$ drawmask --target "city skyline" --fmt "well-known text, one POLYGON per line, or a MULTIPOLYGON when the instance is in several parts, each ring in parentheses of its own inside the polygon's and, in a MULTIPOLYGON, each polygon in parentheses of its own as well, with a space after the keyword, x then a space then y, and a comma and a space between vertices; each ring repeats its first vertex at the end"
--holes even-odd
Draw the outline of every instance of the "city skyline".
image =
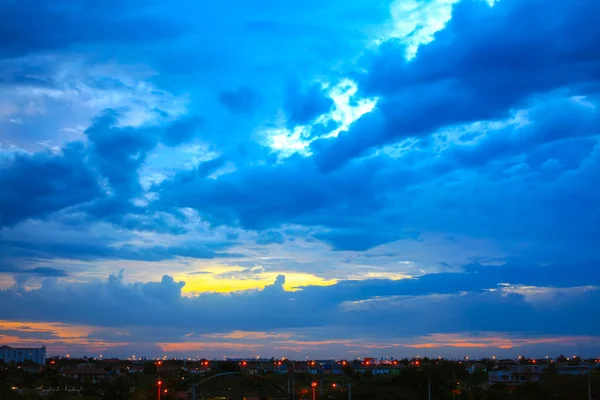
POLYGON ((502 357, 562 355, 600 356, 600 108, 598 0, 347 0, 233 1, 202 4, 192 0, 111 1, 23 0, 0 2, 0 323, 0 345, 27 347, 46 345, 49 354, 168 355, 310 357, 322 354, 338 359, 360 356, 502 357))
POLYGON ((62 354, 46 355, 46 346, 38 347, 19 348, 2 345, 0 350, 4 351, 0 355, 0 361, 3 357, 6 364, 8 358, 12 362, 21 363, 26 360, 42 359, 43 361, 37 363, 44 364, 46 359, 87 360, 105 361, 116 360, 138 362, 155 362, 158 366, 164 361, 201 361, 202 365, 206 361, 208 366, 208 361, 220 362, 225 361, 274 362, 281 366, 283 362, 306 363, 314 366, 316 362, 333 362, 343 365, 347 363, 377 364, 382 363, 395 363, 399 361, 410 361, 414 364, 418 364, 419 360, 436 362, 440 360, 469 363, 483 360, 494 361, 511 360, 535 364, 539 362, 548 363, 570 361, 591 361, 600 364, 600 358, 575 355, 570 356, 562 354, 557 356, 531 357, 523 354, 512 358, 508 357, 486 356, 478 358, 464 356, 455 358, 412 355, 368 357, 355 356, 351 358, 320 357, 290 358, 286 357, 254 356, 227 356, 210 358, 201 356, 179 357, 172 357, 165 355, 156 357, 144 355, 132 355, 128 357, 120 357, 112 355, 94 354, 85 355, 71 354, 62 354))

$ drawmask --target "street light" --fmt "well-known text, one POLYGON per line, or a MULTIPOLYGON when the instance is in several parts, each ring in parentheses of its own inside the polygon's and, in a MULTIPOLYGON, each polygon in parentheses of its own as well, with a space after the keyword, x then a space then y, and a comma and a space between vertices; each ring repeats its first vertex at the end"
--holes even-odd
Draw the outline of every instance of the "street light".
POLYGON ((317 382, 312 382, 311 387, 312 385, 312 391, 313 397, 312 395, 313 400, 317 399, 316 398, 316 392, 317 382))
POLYGON ((157 383, 157 400, 160 400, 161 396, 161 389, 162 381, 159 380, 157 383))

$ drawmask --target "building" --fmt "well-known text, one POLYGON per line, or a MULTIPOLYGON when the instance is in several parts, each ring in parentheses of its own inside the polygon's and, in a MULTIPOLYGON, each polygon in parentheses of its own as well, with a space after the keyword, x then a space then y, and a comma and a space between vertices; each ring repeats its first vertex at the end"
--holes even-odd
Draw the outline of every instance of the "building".
POLYGON ((491 384, 501 383, 508 384, 512 382, 512 375, 509 368, 494 368, 493 370, 489 371, 488 376, 488 383, 491 384))
POLYGON ((80 364, 75 368, 69 369, 64 371, 63 375, 67 377, 81 381, 86 381, 97 382, 101 379, 106 378, 109 374, 104 369, 95 367, 88 364, 80 364))
POLYGON ((485 364, 481 363, 465 363, 465 368, 469 374, 473 374, 478 371, 483 372, 487 372, 487 367, 485 364))
POLYGON ((46 356, 46 347, 36 348, 15 348, 7 346, 0 346, 0 361, 3 361, 5 363, 22 363, 28 361, 43 365, 45 364, 46 356))
POLYGON ((488 383, 491 384, 503 383, 509 385, 518 385, 526 383, 530 383, 541 382, 547 369, 547 365, 513 365, 509 366, 496 367, 489 371, 488 376, 488 383))
POLYGON ((566 366, 562 367, 557 370, 558 374, 563 375, 586 375, 590 373, 593 369, 593 367, 584 365, 580 365, 578 366, 566 366))

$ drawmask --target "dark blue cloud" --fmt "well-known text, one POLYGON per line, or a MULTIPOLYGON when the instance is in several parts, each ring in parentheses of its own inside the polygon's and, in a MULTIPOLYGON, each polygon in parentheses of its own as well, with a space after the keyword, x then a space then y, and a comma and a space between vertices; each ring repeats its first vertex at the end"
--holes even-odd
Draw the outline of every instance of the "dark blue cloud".
POLYGON ((117 196, 130 198, 141 191, 139 180, 138 170, 145 160, 148 154, 157 144, 156 133, 146 130, 125 127, 121 128, 117 126, 117 113, 111 110, 95 120, 85 133, 90 142, 91 163, 98 169, 101 175, 106 179, 111 191, 117 196))
POLYGON ((0 265, 0 272, 5 273, 11 273, 27 275, 33 275, 45 277, 64 277, 68 275, 65 270, 51 267, 45 267, 25 268, 10 264, 5 261, 0 265))
POLYGON ((311 159, 295 156, 282 165, 277 163, 250 166, 222 176, 217 179, 208 179, 194 171, 180 173, 171 180, 163 182, 156 190, 160 196, 159 206, 169 208, 174 206, 194 208, 207 220, 217 225, 225 224, 238 225, 248 229, 264 229, 280 226, 285 223, 293 223, 320 224, 337 217, 342 218, 336 211, 351 210, 360 213, 368 213, 369 209, 376 209, 378 202, 371 191, 375 189, 371 181, 379 166, 377 161, 371 164, 357 165, 345 171, 324 176, 316 168, 311 159))
POLYGON ((53 212, 93 200, 102 194, 96 175, 86 162, 84 146, 75 142, 67 146, 58 154, 43 152, 30 155, 17 154, 14 159, 0 166, 0 226, 11 226, 27 218, 43 217, 53 212))
MULTIPOLYGON (((443 153, 449 161, 455 162, 457 167, 476 168, 498 160, 505 159, 523 154, 534 153, 528 160, 533 161, 534 157, 539 157, 545 153, 546 157, 542 162, 554 157, 561 158, 568 164, 575 160, 580 161, 590 156, 597 141, 591 137, 597 134, 600 128, 600 114, 593 108, 583 106, 572 99, 559 98, 551 99, 548 103, 539 105, 528 113, 529 123, 523 127, 510 126, 493 134, 489 134, 477 141, 475 145, 469 146, 453 146, 443 153)), ((571 165, 575 168, 580 165, 571 165)))
MULTIPOLYGON (((65 150, 61 160, 72 162, 74 171, 68 171, 78 179, 80 173, 89 172, 81 178, 94 180, 95 190, 87 189, 93 182, 77 184, 84 192, 85 198, 78 198, 78 191, 66 191, 60 194, 65 197, 64 206, 55 206, 49 211, 58 211, 68 206, 78 205, 77 210, 86 212, 90 217, 103 219, 132 228, 134 224, 138 224, 140 229, 153 229, 172 233, 183 232, 181 227, 168 225, 158 216, 147 215, 147 208, 135 205, 132 200, 141 195, 144 191, 141 185, 139 171, 146 161, 148 156, 160 142, 170 146, 175 146, 193 140, 198 134, 198 130, 202 125, 202 119, 198 118, 181 119, 164 127, 121 127, 118 122, 119 113, 115 110, 107 110, 94 120, 84 133, 88 140, 87 145, 77 144, 69 145, 78 151, 65 150), (144 218, 135 218, 136 215, 144 215, 144 218), (70 156, 74 160, 66 160, 70 156)), ((23 179, 20 185, 24 187, 37 184, 23 179)), ((25 170, 21 174, 34 174, 33 170, 25 170)), ((66 179, 68 175, 60 170, 55 173, 64 173, 66 179)), ((63 185, 69 186, 70 182, 64 181, 63 185)), ((60 175, 54 179, 63 180, 60 175)), ((38 215, 27 215, 31 217, 38 215)))
POLYGON ((592 38, 600 34, 591 16, 598 12, 598 3, 591 0, 572 2, 546 2, 538 0, 523 2, 501 1, 491 8, 481 1, 463 1, 455 6, 452 19, 444 30, 436 34, 436 40, 420 48, 416 58, 408 63, 397 55, 404 53, 402 45, 392 42, 386 44, 366 59, 367 72, 359 77, 364 94, 380 97, 377 114, 368 116, 325 148, 320 156, 326 160, 333 157, 338 165, 348 159, 365 154, 375 146, 393 142, 406 137, 426 135, 444 126, 475 121, 508 117, 511 109, 523 107, 532 96, 560 89, 576 95, 598 92, 595 83, 600 78, 596 66, 600 59, 596 44, 592 38), (537 15, 533 21, 526 15, 537 15))
MULTIPOLYGON (((528 113, 528 123, 491 129, 472 142, 444 146, 442 150, 433 150, 431 144, 421 147, 415 147, 396 160, 382 154, 367 159, 357 160, 329 172, 323 172, 322 158, 291 157, 284 162, 240 168, 215 180, 187 172, 178 175, 157 187, 159 208, 176 206, 192 207, 214 224, 240 225, 249 229, 268 229, 288 223, 322 226, 332 229, 326 233, 319 233, 315 237, 330 243, 338 250, 363 250, 417 233, 421 230, 447 231, 459 226, 463 232, 477 236, 484 235, 505 240, 516 234, 523 239, 549 235, 573 243, 596 234, 593 199, 600 197, 600 192, 587 186, 593 170, 583 166, 597 159, 597 140, 594 136, 600 127, 597 109, 576 99, 550 96, 532 106, 528 113), (590 199, 566 219, 556 217, 573 208, 567 205, 577 196, 590 199), (561 185, 566 178, 571 182, 570 194, 552 189, 552 185, 561 185), (568 221, 573 218, 580 222, 578 234, 568 221), (527 192, 527 201, 511 201, 527 192), (465 209, 472 217, 466 221, 461 216, 465 209), (541 167, 552 160, 555 168, 541 167), (483 181, 473 177, 470 171, 476 171, 483 181), (570 170, 574 175, 569 178, 561 177, 570 170), (529 218, 514 218, 522 213, 529 218)), ((326 139, 333 144, 336 139, 326 139)))
POLYGON ((368 226, 364 226, 359 229, 346 228, 322 233, 315 234, 314 237, 325 242, 330 243, 335 250, 364 251, 379 245, 384 244, 399 239, 404 235, 398 227, 397 233, 382 231, 376 232, 377 227, 372 225, 370 230, 368 226))
POLYGON ((595 261, 583 263, 558 263, 543 265, 516 260, 511 260, 506 264, 499 266, 485 266, 474 264, 465 266, 463 272, 454 272, 427 274, 407 279, 392 281, 385 279, 377 279, 357 281, 349 280, 341 282, 331 287, 304 287, 306 296, 313 296, 318 294, 324 301, 335 303, 363 300, 379 296, 402 296, 443 295, 458 294, 462 292, 480 293, 492 289, 498 289, 500 284, 522 285, 526 286, 564 288, 588 286, 600 286, 600 272, 594 267, 595 261))
POLYGON ((173 123, 165 129, 161 136, 161 141, 165 144, 171 146, 175 146, 192 141, 195 138, 199 135, 199 132, 203 127, 205 123, 203 119, 198 117, 190 117, 192 118, 181 119, 173 123))
POLYGON ((26 273, 38 275, 43 276, 62 277, 67 276, 67 273, 63 270, 50 267, 37 267, 32 269, 23 271, 26 273))
POLYGON ((181 33, 181 27, 166 20, 144 15, 144 8, 148 6, 138 1, 131 2, 126 5, 112 1, 106 2, 88 1, 79 3, 74 7, 72 3, 62 0, 48 2, 41 0, 9 1, 0 3, 0 56, 14 57, 38 51, 55 50, 79 44, 102 43, 125 43, 148 42, 175 37, 181 33))
POLYGON ((227 243, 208 244, 194 243, 178 246, 157 246, 141 247, 130 244, 119 245, 106 238, 103 243, 62 242, 54 243, 44 243, 30 242, 13 239, 3 234, 2 260, 27 259, 39 260, 68 259, 86 261, 105 260, 163 261, 180 257, 186 257, 200 259, 224 258, 240 256, 239 254, 229 253, 223 251, 231 245, 227 243))
POLYGON ((321 87, 319 84, 314 84, 304 87, 299 80, 294 80, 288 84, 284 104, 285 109, 287 113, 290 125, 303 125, 308 123, 315 119, 320 115, 327 113, 333 106, 333 101, 321 87))
POLYGON ((219 101, 231 112, 235 114, 242 113, 249 113, 255 110, 260 105, 261 99, 260 95, 252 89, 247 87, 241 87, 236 90, 230 91, 223 91, 219 97, 219 101))

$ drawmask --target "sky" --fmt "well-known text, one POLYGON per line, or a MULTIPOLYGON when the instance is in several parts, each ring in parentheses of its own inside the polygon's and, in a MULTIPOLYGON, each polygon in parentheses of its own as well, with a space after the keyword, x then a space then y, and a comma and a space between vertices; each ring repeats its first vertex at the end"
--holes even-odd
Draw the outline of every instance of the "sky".
POLYGON ((192 0, 0 0, 0 343, 16 346, 47 346, 49 355, 208 357, 354 358, 359 357, 502 357, 560 355, 600 356, 600 93, 599 2, 595 0, 276 0, 199 2, 192 0))

